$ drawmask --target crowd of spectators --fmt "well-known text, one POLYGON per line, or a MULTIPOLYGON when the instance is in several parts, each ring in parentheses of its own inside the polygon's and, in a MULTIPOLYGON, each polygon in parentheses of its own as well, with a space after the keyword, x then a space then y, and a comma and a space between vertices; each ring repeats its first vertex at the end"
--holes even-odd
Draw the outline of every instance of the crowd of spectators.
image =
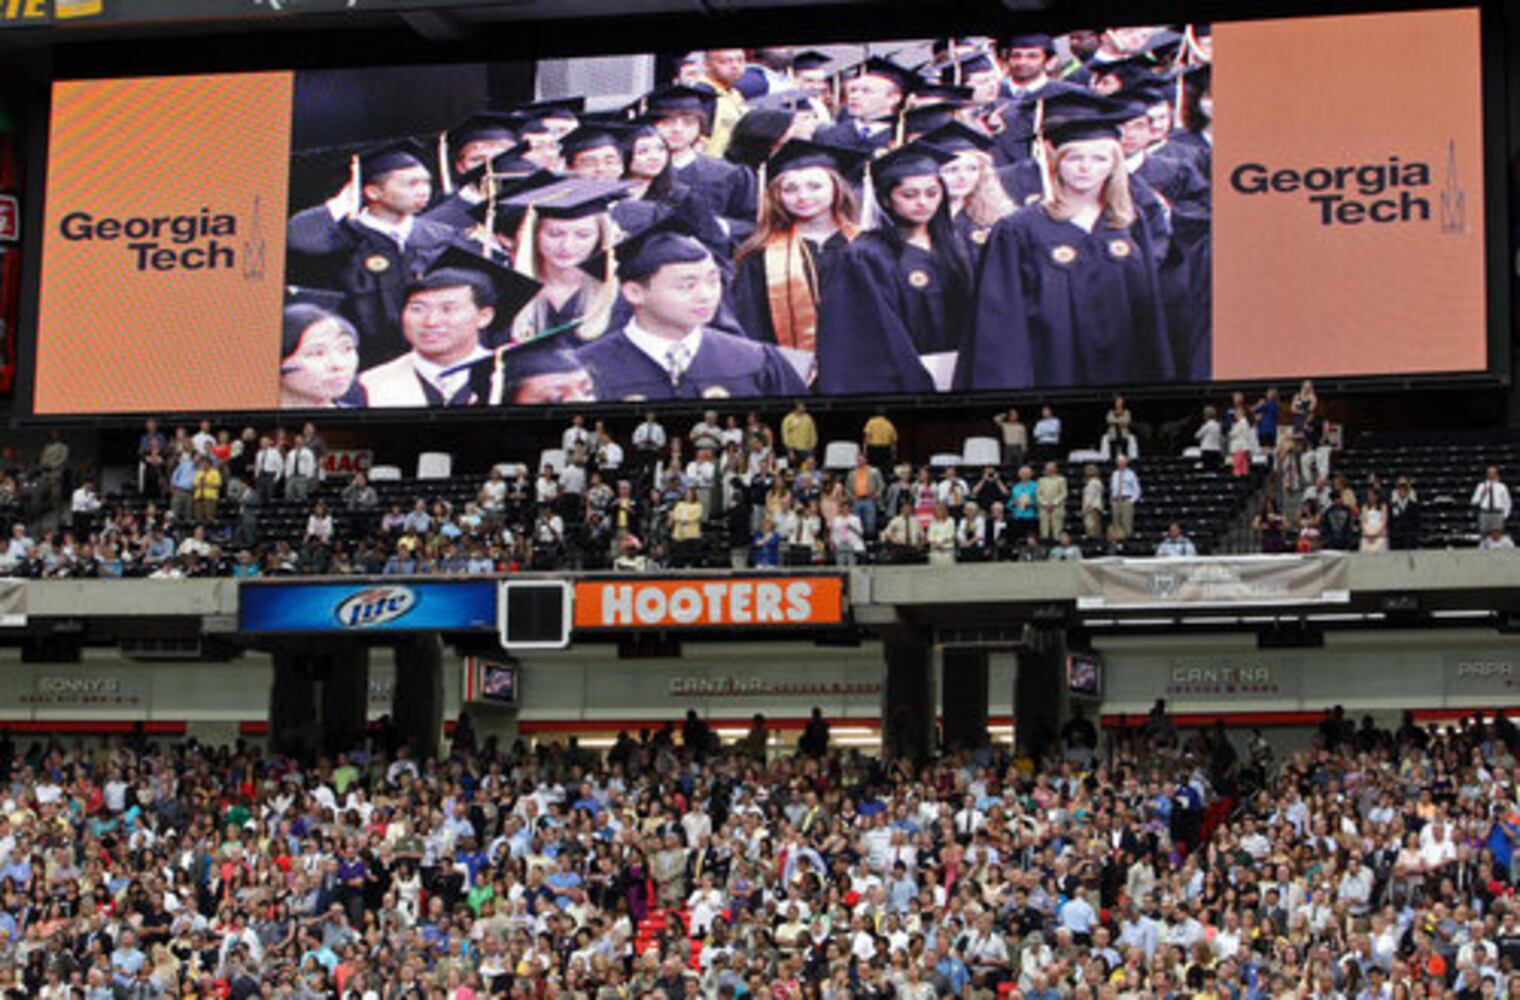
MULTIPOLYGON (((1102 422, 1093 461, 1070 467, 1067 430, 1049 405, 1029 428, 1013 408, 992 418, 1002 449, 980 465, 930 465, 901 446, 898 429, 883 411, 872 414, 853 441, 854 461, 826 469, 818 425, 801 401, 774 428, 758 415, 709 411, 687 428, 668 427, 654 411, 619 435, 602 420, 575 415, 556 443, 563 460, 497 468, 477 482, 470 497, 419 480, 405 500, 378 491, 362 474, 328 480, 326 439, 310 422, 298 432, 213 429, 210 420, 166 434, 150 419, 136 443, 136 480, 125 495, 102 496, 91 476, 72 471, 67 446, 55 434, 34 466, 0 477, 0 509, 11 527, 0 553, 0 572, 31 576, 185 576, 490 574, 521 569, 617 569, 805 566, 826 564, 1070 560, 1099 555, 1191 556, 1208 549, 1180 520, 1146 538, 1136 539, 1136 508, 1148 502, 1139 438, 1153 436, 1117 395, 1102 422), (272 510, 286 518, 279 531, 267 527, 272 510)), ((1323 415, 1311 382, 1305 382, 1285 408, 1270 389, 1253 404, 1237 391, 1223 421, 1207 406, 1195 434, 1198 464, 1243 475, 1266 469, 1265 501, 1252 523, 1262 552, 1411 549, 1420 543, 1420 503, 1406 476, 1389 489, 1374 474, 1360 493, 1332 468, 1323 415)), ((1510 496, 1496 469, 1472 496, 1484 548, 1507 548, 1510 496)))
POLYGON ((762 716, 740 741, 723 746, 702 718, 619 739, 604 756, 568 744, 504 749, 460 722, 446 758, 419 762, 382 732, 367 746, 302 764, 249 747, 151 746, 139 736, 101 751, 0 743, 6 786, 0 825, 0 995, 52 999, 261 997, 378 1000, 568 997, 583 1000, 935 1000, 1082 1000, 1101 997, 1363 999, 1520 996, 1520 906, 1515 899, 1517 730, 1501 713, 1438 730, 1407 720, 1395 733, 1328 712, 1312 746, 1275 765, 1259 732, 1240 750, 1222 726, 1182 734, 1160 702, 1149 718, 1098 737, 1079 714, 1041 754, 981 746, 914 764, 835 750, 818 712, 795 754, 776 752, 762 716))

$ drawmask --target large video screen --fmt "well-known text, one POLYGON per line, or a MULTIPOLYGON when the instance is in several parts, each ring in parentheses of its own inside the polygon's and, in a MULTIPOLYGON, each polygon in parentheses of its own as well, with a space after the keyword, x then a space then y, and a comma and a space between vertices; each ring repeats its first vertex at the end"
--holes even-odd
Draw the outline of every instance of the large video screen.
POLYGON ((53 91, 33 393, 36 414, 514 407, 554 403, 1001 392, 1289 378, 1482 372, 1487 368, 1480 14, 1456 9, 1212 24, 1124 26, 1098 31, 672 53, 519 66, 461 64, 57 82, 53 91))

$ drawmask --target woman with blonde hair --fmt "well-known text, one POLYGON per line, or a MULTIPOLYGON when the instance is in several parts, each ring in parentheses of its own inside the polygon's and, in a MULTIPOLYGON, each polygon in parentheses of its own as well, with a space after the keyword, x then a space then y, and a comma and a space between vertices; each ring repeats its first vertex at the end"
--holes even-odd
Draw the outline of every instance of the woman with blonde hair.
POLYGON ((962 353, 957 385, 969 389, 1004 389, 1107 385, 1170 380, 1176 371, 1163 314, 1156 260, 1146 226, 1138 222, 1119 138, 1119 116, 1094 114, 1044 124, 1042 147, 1046 188, 1044 197, 1004 218, 991 229, 980 270, 971 343, 962 353))
POLYGON ((968 258, 975 265, 979 262, 993 226, 1016 209, 999 178, 990 150, 994 142, 991 137, 959 122, 951 122, 923 136, 922 141, 954 155, 954 159, 942 165, 940 172, 949 200, 949 209, 956 233, 963 241, 968 258))
POLYGON ((765 163, 756 230, 735 254, 734 304, 737 317, 748 337, 778 345, 806 380, 811 379, 816 348, 820 300, 833 275, 840 253, 857 236, 857 205, 848 177, 864 158, 858 152, 800 140, 790 140, 765 163))
POLYGON ((524 212, 515 242, 514 265, 519 272, 542 283, 542 289, 517 314, 510 326, 510 340, 519 343, 546 337, 560 337, 569 348, 597 339, 606 331, 618 294, 610 249, 617 240, 617 229, 611 218, 610 205, 624 190, 619 183, 572 177, 507 200, 506 204, 524 212), (603 263, 599 269, 591 264, 594 260, 603 263))

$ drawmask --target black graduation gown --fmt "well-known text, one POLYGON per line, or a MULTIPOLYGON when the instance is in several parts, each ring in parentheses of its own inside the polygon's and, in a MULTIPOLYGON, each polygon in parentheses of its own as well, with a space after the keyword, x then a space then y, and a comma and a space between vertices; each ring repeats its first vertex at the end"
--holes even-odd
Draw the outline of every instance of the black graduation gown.
POLYGON ((895 138, 895 131, 888 123, 876 129, 869 135, 863 135, 854 122, 847 120, 819 128, 815 131, 814 142, 862 152, 874 157, 885 151, 891 146, 895 138))
POLYGON ((1193 380, 1207 380, 1211 367, 1211 308, 1210 191, 1207 179, 1189 159, 1148 154, 1133 175, 1167 201, 1170 241, 1163 256, 1159 277, 1174 354, 1179 366, 1179 376, 1193 380))
POLYGON ((1155 263, 1143 225, 1124 230, 1099 226, 1090 234, 1074 223, 1052 220, 1043 207, 1033 204, 1001 220, 993 229, 979 278, 972 342, 961 354, 957 385, 972 390, 1105 386, 1172 380, 1175 370, 1163 316, 1155 263))
POLYGON ((1190 150, 1194 157, 1194 163, 1204 177, 1212 183, 1212 143, 1200 132, 1187 129, 1179 129, 1172 133, 1168 141, 1158 152, 1190 150))
MULTIPOLYGON (((1131 197, 1138 216, 1146 227, 1153 255, 1159 264, 1166 256, 1172 238, 1172 226, 1168 206, 1142 178, 1130 177, 1131 197)), ((1040 200, 1043 195, 1038 162, 1031 158, 997 168, 997 173, 1007 194, 1019 206, 1030 205, 1040 200)))
POLYGON ((1191 161, 1147 154, 1137 170, 1131 170, 1131 176, 1138 176, 1173 206, 1190 205, 1207 212, 1210 196, 1210 186, 1208 180, 1191 161))
MULTIPOLYGON (((746 336, 757 341, 773 344, 777 342, 770 306, 769 289, 764 262, 764 251, 759 251, 747 257, 738 265, 732 291, 734 311, 739 324, 746 336)), ((841 256, 850 243, 842 234, 836 232, 820 246, 808 240, 804 240, 813 257, 821 300, 824 289, 830 286, 841 256)))
POLYGON ((965 305, 949 296, 947 274, 936 255, 910 244, 899 253, 879 231, 861 233, 840 255, 828 287, 823 292, 819 309, 817 389, 821 394, 918 393, 935 391, 932 378, 918 356, 960 349, 967 327, 965 305))
POLYGON ((596 396, 601 401, 742 398, 790 396, 805 394, 808 389, 776 347, 755 342, 709 327, 704 330, 700 347, 676 386, 672 384, 667 370, 637 347, 621 328, 581 348, 576 354, 592 378, 596 396))
POLYGON ((974 223, 964 210, 953 217, 953 225, 957 236, 960 240, 968 261, 972 264, 974 269, 979 267, 991 229, 989 226, 981 226, 974 223))
POLYGON ((292 262, 289 283, 336 288, 346 293, 344 312, 360 332, 360 367, 365 370, 393 359, 411 349, 400 333, 400 316, 406 285, 422 276, 447 246, 464 242, 455 230, 439 222, 416 217, 404 250, 392 238, 349 218, 334 221, 325 204, 296 214, 288 224, 287 242, 292 262))
POLYGON ((1060 80, 1050 80, 1035 93, 1015 96, 1006 92, 1002 95, 996 113, 1003 127, 996 137, 992 155, 997 163, 1013 163, 1031 156, 1030 145, 1037 102, 1060 94, 1073 92, 1081 88, 1060 80))
POLYGON ((685 166, 672 168, 676 179, 698 193, 706 201, 709 211, 721 217, 728 223, 731 235, 738 233, 740 238, 753 229, 755 210, 753 200, 746 205, 746 191, 753 191, 753 183, 746 180, 744 168, 720 159, 699 155, 685 166))

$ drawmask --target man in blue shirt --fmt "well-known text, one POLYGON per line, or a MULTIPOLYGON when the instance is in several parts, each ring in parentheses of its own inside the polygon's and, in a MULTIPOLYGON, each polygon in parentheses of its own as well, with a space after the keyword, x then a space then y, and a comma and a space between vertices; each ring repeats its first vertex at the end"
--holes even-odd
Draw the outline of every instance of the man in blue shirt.
POLYGON ((957 997, 961 996, 970 978, 969 970, 959 956, 953 952, 949 934, 938 937, 936 944, 936 962, 934 968, 934 974, 938 991, 942 996, 947 993, 957 997))
POLYGON ((1092 942, 1091 932, 1097 919, 1097 914, 1086 898, 1086 889, 1079 887, 1075 891, 1073 897, 1060 908, 1059 919, 1060 926, 1069 930, 1075 943, 1084 946, 1090 946, 1092 942))
POLYGON ((116 985, 124 989, 130 986, 138 970, 146 961, 146 955, 138 949, 135 932, 129 929, 123 929, 117 948, 112 952, 110 960, 113 973, 113 980, 116 985))
POLYGON ((584 895, 580 889, 582 878, 571 869, 571 855, 563 852, 559 858, 558 868, 547 876, 546 882, 556 893, 556 905, 563 909, 580 900, 584 895))

